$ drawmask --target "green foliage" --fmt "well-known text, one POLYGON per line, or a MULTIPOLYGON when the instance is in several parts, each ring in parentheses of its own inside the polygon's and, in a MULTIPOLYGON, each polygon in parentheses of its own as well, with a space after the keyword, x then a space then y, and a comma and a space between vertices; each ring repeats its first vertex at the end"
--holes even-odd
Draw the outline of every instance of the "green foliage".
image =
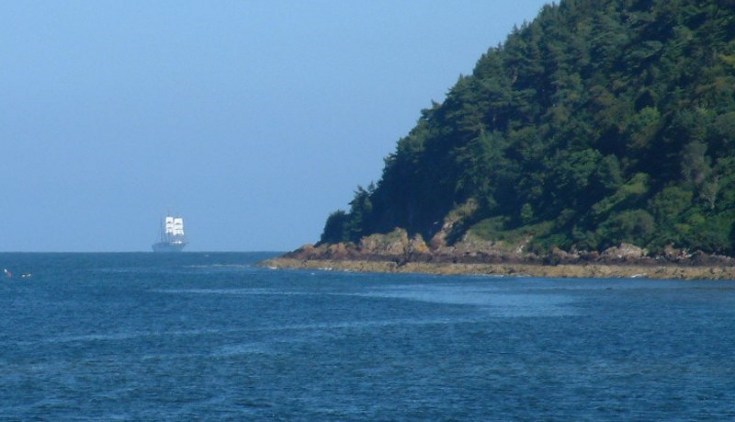
POLYGON ((657 229, 651 241, 651 245, 655 250, 662 249, 667 245, 681 245, 685 243, 685 240, 691 236, 691 227, 683 222, 686 218, 685 212, 691 209, 693 196, 692 191, 684 189, 679 186, 673 185, 665 188, 652 197, 649 203, 649 209, 655 218, 657 225, 657 229))
POLYGON ((598 232, 603 240, 602 248, 616 245, 625 242, 639 245, 642 244, 647 244, 655 228, 655 220, 647 211, 639 209, 634 210, 626 210, 613 215, 599 227, 598 232))
POLYGON ((339 210, 332 213, 328 218, 321 236, 320 243, 337 243, 347 241, 349 237, 346 228, 349 222, 349 218, 346 212, 342 210, 339 210))
POLYGON ((591 215, 595 217, 605 216, 616 209, 622 209, 634 204, 649 192, 650 176, 644 173, 636 173, 629 181, 622 185, 612 194, 605 197, 600 201, 594 204, 591 208, 591 215))
POLYGON ((617 189, 622 185, 623 181, 622 171, 621 170, 619 161, 615 155, 608 155, 601 159, 595 173, 595 178, 598 183, 597 189, 605 193, 618 190, 617 189))
POLYGON ((682 151, 681 165, 682 169, 682 175, 685 181, 696 186, 701 185, 708 175, 710 170, 709 161, 706 153, 707 145, 700 141, 693 141, 686 145, 682 151))
POLYGON ((382 177, 375 186, 357 189, 348 213, 330 215, 321 241, 356 240, 365 235, 401 227, 429 238, 440 229, 446 214, 469 201, 478 206, 467 229, 484 239, 505 239, 533 235, 537 247, 600 249, 623 241, 658 249, 672 243, 680 247, 727 253, 735 252, 735 230, 732 223, 735 204, 735 8, 730 0, 674 1, 652 0, 565 0, 544 7, 534 21, 514 30, 502 45, 489 49, 477 63, 471 75, 461 76, 443 101, 423 110, 415 128, 397 143, 396 150, 386 158, 382 177))
POLYGON ((509 222, 509 218, 502 216, 487 218, 477 223, 470 229, 473 234, 482 239, 489 240, 495 239, 502 240, 501 238, 507 231, 507 226, 509 222))
POLYGON ((511 228, 510 219, 506 217, 495 217, 482 220, 468 229, 469 233, 479 239, 499 241, 503 242, 507 245, 516 245, 520 244, 529 237, 543 237, 549 235, 553 227, 553 222, 543 222, 511 228))
POLYGON ((697 247, 705 252, 723 254, 731 252, 732 240, 731 234, 735 229, 733 222, 735 221, 735 212, 731 211, 730 212, 716 215, 709 218, 699 215, 691 219, 691 227, 690 236, 697 245, 697 247))
POLYGON ((651 144, 656 135, 658 128, 659 130, 661 116, 659 111, 655 108, 651 107, 645 107, 640 111, 632 115, 629 121, 629 125, 626 129, 626 134, 629 138, 629 148, 635 150, 643 150, 651 147, 651 144))
POLYGON ((534 214, 532 206, 528 203, 525 203, 522 207, 520 213, 521 222, 524 224, 528 224, 529 223, 533 220, 534 214))
POLYGON ((348 240, 355 242, 365 235, 370 235, 371 222, 373 218, 373 208, 371 196, 374 192, 375 188, 372 183, 367 190, 359 186, 355 193, 354 199, 350 203, 349 221, 346 223, 345 227, 348 240))

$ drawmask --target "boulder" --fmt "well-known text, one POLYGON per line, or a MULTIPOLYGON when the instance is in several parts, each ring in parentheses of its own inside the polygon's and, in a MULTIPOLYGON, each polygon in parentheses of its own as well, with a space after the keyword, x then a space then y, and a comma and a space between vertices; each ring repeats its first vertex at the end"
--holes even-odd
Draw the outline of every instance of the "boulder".
POLYGON ((616 247, 611 247, 602 252, 601 256, 603 259, 624 260, 634 260, 644 258, 648 254, 647 250, 628 243, 622 243, 616 247))
POLYGON ((405 229, 398 228, 391 232, 386 234, 375 234, 365 237, 360 240, 359 249, 361 255, 373 255, 390 257, 401 256, 405 255, 409 249, 409 242, 408 235, 405 229))

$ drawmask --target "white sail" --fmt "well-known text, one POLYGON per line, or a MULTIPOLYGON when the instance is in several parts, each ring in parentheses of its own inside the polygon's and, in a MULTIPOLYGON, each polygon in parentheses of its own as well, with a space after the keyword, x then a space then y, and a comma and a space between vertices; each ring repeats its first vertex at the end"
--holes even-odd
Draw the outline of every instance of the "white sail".
POLYGON ((171 216, 167 216, 162 220, 161 235, 161 240, 153 245, 153 250, 156 252, 179 252, 188 244, 185 236, 183 218, 171 216))
POLYGON ((178 217, 173 219, 173 233, 171 233, 175 236, 184 236, 183 219, 183 218, 178 217))
POLYGON ((175 225, 174 221, 174 217, 165 217, 165 223, 164 232, 167 234, 174 234, 175 225))

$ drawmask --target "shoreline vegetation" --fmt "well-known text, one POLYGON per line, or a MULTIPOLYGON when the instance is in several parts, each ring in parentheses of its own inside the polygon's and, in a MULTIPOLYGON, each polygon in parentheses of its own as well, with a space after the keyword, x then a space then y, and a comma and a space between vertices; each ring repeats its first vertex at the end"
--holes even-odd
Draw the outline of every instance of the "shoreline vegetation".
POLYGON ((377 234, 365 237, 358 244, 346 243, 306 245, 285 255, 264 261, 261 265, 273 269, 301 269, 391 273, 418 273, 438 275, 475 275, 562 278, 632 278, 698 280, 735 280, 735 259, 725 256, 667 248, 663 254, 652 256, 644 249, 628 244, 623 244, 599 252, 566 252, 555 248, 543 256, 525 251, 522 245, 510 246, 501 242, 483 242, 476 239, 466 239, 451 246, 431 247, 425 244, 419 234, 410 240, 405 230, 397 229, 389 234, 377 234))

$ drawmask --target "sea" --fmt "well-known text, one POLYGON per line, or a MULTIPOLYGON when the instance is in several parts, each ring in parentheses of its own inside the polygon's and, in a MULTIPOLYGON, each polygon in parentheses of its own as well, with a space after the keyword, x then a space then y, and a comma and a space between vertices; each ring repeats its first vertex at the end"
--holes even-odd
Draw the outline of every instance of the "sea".
POLYGON ((176 254, 132 253, 0 254, 0 266, 13 274, 0 278, 0 421, 173 421, 196 420, 370 421, 611 420, 735 420, 735 282, 649 280, 645 279, 549 279, 525 277, 456 276, 356 273, 321 270, 275 270, 256 265, 274 253, 184 253, 176 254))

